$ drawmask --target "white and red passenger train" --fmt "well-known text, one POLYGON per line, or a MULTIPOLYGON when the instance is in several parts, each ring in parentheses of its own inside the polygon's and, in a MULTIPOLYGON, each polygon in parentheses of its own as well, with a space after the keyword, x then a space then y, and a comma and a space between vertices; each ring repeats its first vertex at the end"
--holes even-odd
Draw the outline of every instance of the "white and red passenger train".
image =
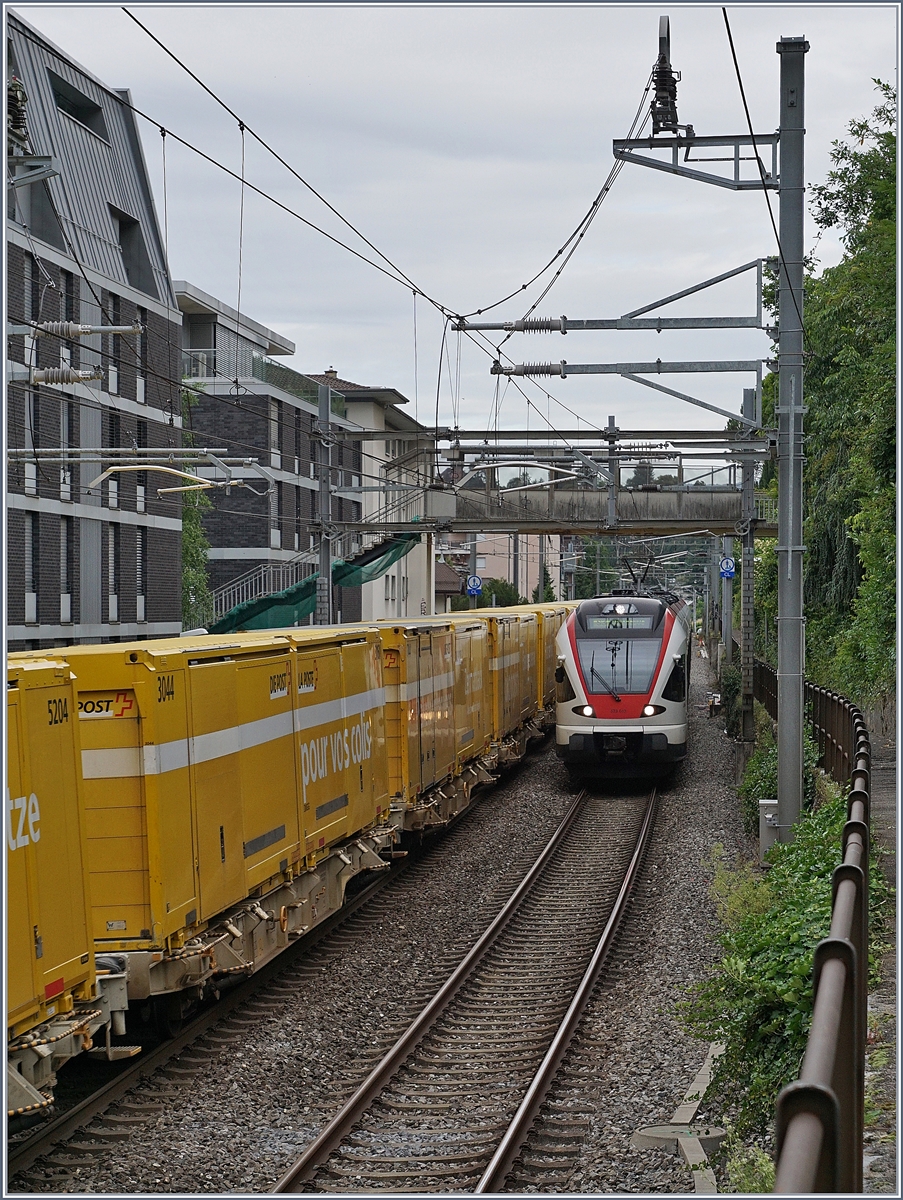
POLYGON ((595 778, 666 775, 687 755, 688 710, 687 705, 690 666, 691 622, 688 606, 674 594, 650 595, 637 589, 582 601, 571 613, 557 635, 556 749, 573 778, 595 778))

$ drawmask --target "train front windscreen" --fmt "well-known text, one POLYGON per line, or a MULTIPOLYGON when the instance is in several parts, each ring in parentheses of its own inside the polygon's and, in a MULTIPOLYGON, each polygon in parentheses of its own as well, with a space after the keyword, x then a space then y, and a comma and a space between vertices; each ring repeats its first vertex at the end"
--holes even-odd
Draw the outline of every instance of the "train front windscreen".
POLYGON ((662 627, 666 607, 659 601, 636 598, 628 600, 589 602, 578 609, 575 621, 575 638, 581 672, 590 694, 633 694, 649 692, 661 651, 662 627))

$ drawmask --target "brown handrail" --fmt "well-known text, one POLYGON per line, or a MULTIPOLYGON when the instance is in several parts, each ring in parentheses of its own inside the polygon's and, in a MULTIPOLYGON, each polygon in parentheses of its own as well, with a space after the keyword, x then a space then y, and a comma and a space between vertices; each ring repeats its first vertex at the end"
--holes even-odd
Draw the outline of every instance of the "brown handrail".
MULTIPOLYGON (((806 714, 819 748, 819 762, 838 783, 849 786, 846 823, 842 835, 842 860, 832 876, 832 916, 829 936, 820 942, 814 952, 814 1005, 810 1030, 799 1078, 782 1090, 777 1100, 777 1163, 774 1193, 785 1194, 861 1192, 865 1061, 867 1026, 870 771, 871 755, 867 729, 861 711, 841 695, 807 682, 805 688, 806 714)), ((756 660, 755 693, 773 717, 777 716, 776 674, 770 666, 756 660)))

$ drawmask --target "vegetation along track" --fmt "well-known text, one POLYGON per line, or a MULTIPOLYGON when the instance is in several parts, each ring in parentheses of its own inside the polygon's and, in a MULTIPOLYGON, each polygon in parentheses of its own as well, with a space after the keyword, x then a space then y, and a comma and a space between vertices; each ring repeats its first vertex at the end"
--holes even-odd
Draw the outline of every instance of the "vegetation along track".
POLYGON ((380 1063, 275 1187, 275 1192, 447 1191, 498 1192, 522 1147, 607 956, 645 854, 653 824, 655 793, 644 806, 638 798, 597 796, 583 792, 575 799, 551 841, 489 928, 380 1063))

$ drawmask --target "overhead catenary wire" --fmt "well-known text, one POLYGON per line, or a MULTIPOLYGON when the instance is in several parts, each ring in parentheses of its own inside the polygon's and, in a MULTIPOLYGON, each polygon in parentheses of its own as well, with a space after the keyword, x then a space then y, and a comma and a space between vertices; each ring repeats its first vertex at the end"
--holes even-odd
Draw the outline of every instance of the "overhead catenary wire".
POLYGON ((134 22, 183 70, 218 104, 231 116, 269 153, 340 220, 350 230, 397 273, 405 283, 432 303, 442 311, 448 311, 415 284, 413 280, 358 229, 288 162, 245 122, 170 49, 123 5, 121 10, 134 22))
MULTIPOLYGON (((382 271, 390 277, 395 278, 397 276, 392 276, 390 272, 385 271, 379 264, 373 262, 368 258, 339 240, 335 238, 331 235, 303 217, 299 214, 271 196, 262 189, 248 182, 244 178, 244 169, 241 175, 237 175, 222 164, 193 145, 185 139, 171 132, 166 130, 156 122, 147 114, 135 106, 114 93, 109 93, 117 102, 130 109, 138 115, 156 125, 158 125, 165 146, 165 136, 167 135, 174 137, 178 142, 210 163, 234 178, 241 184, 243 189, 244 189, 245 184, 260 195, 296 218, 316 231, 321 233, 330 240, 341 246, 364 261, 382 271)), ((599 205, 610 188, 610 182, 608 181, 600 193, 596 198, 588 211, 588 212, 569 239, 564 244, 556 254, 543 269, 534 276, 534 281, 541 276, 548 267, 552 265, 565 250, 570 243, 574 241, 575 238, 579 238, 588 226, 588 222, 592 220, 598 211, 599 205)), ((306 186, 316 195, 338 216, 359 236, 381 257, 393 267, 393 269, 397 269, 393 263, 383 255, 357 230, 348 222, 326 201, 308 184, 306 180, 298 176, 299 180, 306 186)), ((412 284, 411 284, 414 294, 415 304, 416 302, 416 296, 419 294, 424 296, 430 303, 434 304, 437 309, 448 317, 451 312, 452 311, 430 297, 421 289, 412 284)), ((553 396, 534 381, 532 379, 530 382, 539 389, 548 400, 554 400, 555 403, 576 417, 576 413, 556 397, 553 396)), ((260 138, 253 131, 249 131, 256 139, 262 143, 269 152, 274 153, 275 157, 279 158, 283 163, 293 174, 297 175, 293 168, 272 151, 270 147, 260 138)), ((92 290, 99 305, 103 312, 103 307, 100 303, 99 298, 94 291, 93 287, 88 280, 83 268, 80 268, 82 273, 92 290)), ((219 97, 213 96, 237 121, 238 119, 237 114, 233 113, 231 109, 221 101, 220 102, 219 97)), ((639 107, 641 108, 647 94, 648 94, 648 82, 642 99, 639 107)), ((196 81, 209 92, 210 90, 199 80, 196 81)), ((129 13, 128 14, 136 23, 140 25, 140 22, 129 13)), ((511 296, 517 295, 523 288, 511 293, 511 296)), ((502 303, 506 299, 511 297, 506 297, 491 307, 496 307, 498 303, 502 303)), ((443 342, 447 347, 447 338, 444 332, 443 342)), ((490 353, 484 346, 478 347, 488 354, 490 353)), ((194 74, 186 67, 180 63, 189 74, 192 75, 194 74)), ((66 239, 70 246, 70 251, 75 250, 73 249, 67 235, 66 239)), ((438 392, 437 394, 437 428, 438 426, 438 392)), ((407 281, 408 277, 402 272, 400 272, 404 280, 407 281)), ((190 390, 203 394, 199 389, 191 388, 190 390)), ((226 399, 223 397, 215 397, 221 402, 226 399)), ((518 385, 517 389, 523 395, 525 395, 522 390, 518 385)), ((571 254, 576 247, 576 243, 572 248, 571 254)), ((168 242, 168 228, 167 226, 166 234, 168 242)), ((547 424, 551 425, 547 418, 545 418, 547 424)), ((568 255, 567 263, 572 255, 568 255)), ((560 276, 560 270, 556 277, 556 278, 560 276)), ((544 296, 548 290, 548 288, 543 293, 544 296)), ((441 373, 441 359, 440 361, 440 375, 441 373)), ((561 270, 566 264, 562 264, 561 270)), ((499 350, 495 348, 497 355, 499 350)), ((167 49, 166 53, 171 54, 167 49)), ((159 41, 155 37, 154 41, 159 41)), ((150 33, 149 36, 154 37, 150 33)), ((211 91, 210 95, 214 95, 211 91)), ((61 227, 63 223, 60 221, 61 227)), ((447 355, 447 348, 446 350, 446 357, 447 355)), ((175 59, 174 55, 171 56, 175 59)), ((480 311, 485 311, 481 309, 480 311)))
MULTIPOLYGON (((402 268, 384 253, 351 222, 260 135, 255 132, 228 104, 126 7, 122 5, 122 11, 136 24, 225 111, 239 123, 252 137, 376 254, 407 284, 444 314, 469 316, 478 315, 495 308, 520 294, 545 274, 574 242, 571 251, 556 274, 556 279, 567 264, 578 242, 584 235, 623 165, 618 163, 588 210, 575 229, 549 261, 524 284, 499 300, 466 314, 456 314, 415 284, 402 268)), ((632 136, 652 83, 651 72, 627 137, 632 136)), ((537 301, 537 305, 554 283, 554 278, 537 301)))
MULTIPOLYGON (((443 305, 432 297, 422 289, 413 284, 403 272, 400 273, 401 277, 393 274, 382 266, 339 239, 330 234, 323 229, 268 193, 263 189, 258 187, 249 181, 245 181, 245 185, 260 196, 313 230, 321 234, 335 244, 343 248, 353 255, 381 272, 389 277, 394 279, 398 282, 404 282, 405 286, 411 286, 421 295, 426 299, 441 313, 447 318, 459 316, 454 311, 443 305)), ((575 237, 578 237, 586 224, 593 219, 601 202, 608 193, 609 188, 604 186, 603 189, 596 198, 585 216, 572 234, 560 249, 538 273, 526 284, 516 290, 492 305, 487 306, 466 315, 476 315, 476 313, 482 313, 492 307, 496 307, 524 290, 544 274, 547 269, 554 264, 554 263, 573 241, 575 237)), ((241 176, 237 174, 216 159, 206 153, 185 139, 174 133, 170 130, 166 130, 166 134, 171 137, 204 160, 231 177, 240 183, 242 182, 241 176)), ((148 114, 121 96, 106 89, 112 100, 128 109, 157 127, 163 133, 164 131, 163 126, 148 114)), ((204 84, 183 64, 179 63, 197 82, 217 100, 226 111, 238 121, 240 120, 237 115, 204 84)), ((359 236, 381 257, 391 265, 395 269, 393 264, 373 246, 349 223, 345 222, 359 236)), ((165 47, 148 31, 146 31, 166 52, 178 62, 180 61, 165 47)), ((643 96, 637 111, 640 112, 649 90, 649 85, 648 81, 643 96)), ((23 35, 46 49, 43 43, 30 36, 27 32, 23 31, 23 35)), ((551 397, 553 400, 567 411, 573 413, 573 410, 570 409, 555 397, 551 397)), ((297 174, 289 164, 283 163, 293 174, 297 174)), ((342 216, 335 210, 324 200, 323 202, 335 212, 338 217, 342 216)), ((298 176, 299 180, 305 184, 305 186, 310 187, 304 179, 298 176)), ((262 139, 258 139, 269 151, 270 149, 262 139)), ((138 24, 140 24, 132 14, 127 14, 138 24)), ((540 388, 544 395, 551 396, 544 389, 540 388)), ((311 186, 310 190, 317 194, 319 199, 319 194, 311 186)), ((437 406, 437 421, 436 425, 438 429, 438 403, 437 406)), ((250 129, 252 136, 258 137, 250 129)), ((637 117, 634 117, 634 126, 636 121, 637 117)), ((280 157, 272 151, 275 157, 280 157)), ((440 362, 440 376, 441 374, 441 360, 440 362)), ((446 339, 443 338, 443 345, 446 339)), ((499 352, 496 347, 496 354, 499 352)), ((485 348, 484 352, 489 353, 485 348)), ((565 264, 561 264, 563 268, 565 264)), ((97 298, 95 292, 95 300, 97 298)), ((82 271, 83 276, 85 271, 82 271)), ((344 221, 346 219, 340 218, 344 221)), ((68 235, 67 242, 69 242, 68 235)))

